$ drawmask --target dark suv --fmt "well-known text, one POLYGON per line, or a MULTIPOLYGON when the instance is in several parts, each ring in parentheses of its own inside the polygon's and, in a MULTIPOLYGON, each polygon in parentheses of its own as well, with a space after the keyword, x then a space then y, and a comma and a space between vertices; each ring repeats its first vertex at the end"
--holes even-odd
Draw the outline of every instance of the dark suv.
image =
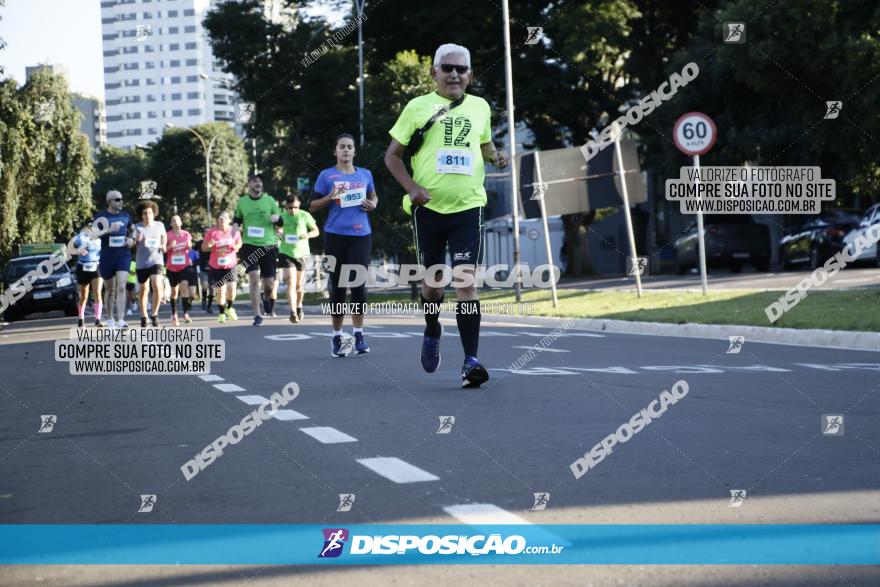
MULTIPOLYGON (((47 277, 34 280, 31 289, 5 310, 5 319, 10 322, 20 319, 29 313, 46 312, 56 310, 64 311, 66 316, 77 316, 77 288, 75 276, 65 264, 47 277)), ((11 285, 18 281, 44 261, 49 259, 51 255, 34 255, 11 259, 6 266, 2 275, 4 291, 8 291, 11 285)))
MULTIPOLYGON (((732 272, 740 272, 745 263, 751 264, 761 273, 769 270, 771 248, 769 228, 764 224, 756 223, 749 215, 729 214, 706 214, 704 218, 704 233, 707 267, 728 266, 732 272)), ((684 274, 690 266, 699 268, 697 220, 693 221, 674 242, 675 265, 677 274, 684 274)))

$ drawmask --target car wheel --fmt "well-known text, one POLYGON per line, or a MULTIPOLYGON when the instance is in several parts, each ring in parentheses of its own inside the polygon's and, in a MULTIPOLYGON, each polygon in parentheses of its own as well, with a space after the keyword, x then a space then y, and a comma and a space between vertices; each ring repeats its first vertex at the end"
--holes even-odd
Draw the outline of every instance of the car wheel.
POLYGON ((23 317, 23 314, 11 308, 7 308, 7 309, 4 313, 4 320, 10 323, 19 320, 23 317))

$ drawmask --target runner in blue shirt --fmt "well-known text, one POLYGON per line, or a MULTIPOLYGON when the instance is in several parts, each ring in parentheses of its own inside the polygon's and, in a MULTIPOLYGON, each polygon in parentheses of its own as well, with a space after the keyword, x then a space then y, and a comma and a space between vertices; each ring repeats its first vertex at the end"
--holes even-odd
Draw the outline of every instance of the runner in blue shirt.
POLYGON ((134 244, 132 219, 128 212, 123 210, 122 193, 112 189, 106 195, 107 209, 96 215, 95 219, 105 218, 110 228, 101 238, 102 250, 99 263, 99 275, 107 282, 108 302, 108 327, 127 328, 124 320, 126 305, 126 284, 128 279, 131 259, 131 248, 134 244), (114 305, 119 319, 114 323, 113 314, 114 305))
POLYGON ((79 291, 77 327, 82 328, 84 324, 84 319, 90 286, 95 300, 93 306, 95 322, 95 327, 104 327, 101 321, 102 311, 102 293, 103 281, 98 271, 101 248, 102 244, 100 238, 90 238, 90 229, 87 227, 74 237, 73 244, 77 249, 78 255, 76 270, 76 277, 79 291))
MULTIPOLYGON (((331 341, 331 357, 344 357, 351 353, 351 339, 341 337, 345 313, 342 308, 346 298, 347 289, 338 285, 343 265, 360 265, 366 268, 369 263, 371 247, 371 229, 368 213, 376 208, 378 200, 371 172, 364 168, 352 165, 355 152, 354 140, 351 134, 342 134, 337 137, 335 151, 336 165, 321 171, 316 181, 309 209, 313 213, 329 206, 328 216, 324 226, 324 253, 335 259, 335 267, 330 271, 331 315, 333 334, 331 341)), ((358 354, 365 354, 370 350, 364 338, 363 325, 366 308, 366 289, 365 284, 351 288, 351 293, 354 351, 358 354)))

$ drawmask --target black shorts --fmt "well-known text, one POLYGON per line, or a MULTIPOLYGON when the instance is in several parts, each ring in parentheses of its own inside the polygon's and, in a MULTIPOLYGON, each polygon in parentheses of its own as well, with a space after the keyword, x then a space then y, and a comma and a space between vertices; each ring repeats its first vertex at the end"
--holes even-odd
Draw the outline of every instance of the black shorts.
POLYGON ((187 281, 189 285, 196 285, 196 277, 195 272, 192 266, 190 266, 179 271, 173 271, 169 270, 165 273, 172 288, 178 285, 183 281, 187 281))
POLYGON ((161 270, 163 266, 159 265, 154 265, 154 266, 146 268, 141 269, 141 268, 136 269, 136 274, 138 283, 143 284, 147 282, 152 275, 160 275, 162 274, 161 270))
POLYGON ((82 264, 77 264, 76 269, 76 280, 79 285, 85 285, 90 284, 92 280, 100 277, 97 269, 94 271, 84 271, 82 264))
POLYGON ((483 208, 479 207, 455 213, 443 214, 421 206, 414 206, 412 212, 412 225, 418 260, 426 269, 437 264, 445 264, 447 245, 452 267, 465 264, 476 265, 481 263, 483 227, 483 208))
POLYGON ((245 268, 245 272, 249 273, 259 269, 261 278, 267 279, 275 277, 277 268, 278 246, 259 246, 247 244, 243 244, 238 254, 239 259, 245 268))
POLYGON ((298 271, 302 271, 304 267, 304 260, 291 257, 284 254, 279 254, 277 264, 279 268, 288 268, 292 266, 298 271))
POLYGON ((225 285, 229 283, 235 283, 236 276, 235 275, 235 267, 227 269, 217 268, 209 268, 208 275, 209 284, 212 288, 225 285))

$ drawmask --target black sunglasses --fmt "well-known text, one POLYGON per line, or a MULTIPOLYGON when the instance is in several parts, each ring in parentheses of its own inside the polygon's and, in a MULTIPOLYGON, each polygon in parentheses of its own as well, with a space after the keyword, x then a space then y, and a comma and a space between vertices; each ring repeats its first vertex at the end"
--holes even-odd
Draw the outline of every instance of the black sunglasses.
POLYGON ((116 202, 122 202, 122 198, 114 198, 109 201, 116 202))
POLYGON ((471 69, 467 66, 448 64, 440 64, 439 66, 443 72, 448 74, 455 70, 459 75, 463 75, 467 73, 471 69))

